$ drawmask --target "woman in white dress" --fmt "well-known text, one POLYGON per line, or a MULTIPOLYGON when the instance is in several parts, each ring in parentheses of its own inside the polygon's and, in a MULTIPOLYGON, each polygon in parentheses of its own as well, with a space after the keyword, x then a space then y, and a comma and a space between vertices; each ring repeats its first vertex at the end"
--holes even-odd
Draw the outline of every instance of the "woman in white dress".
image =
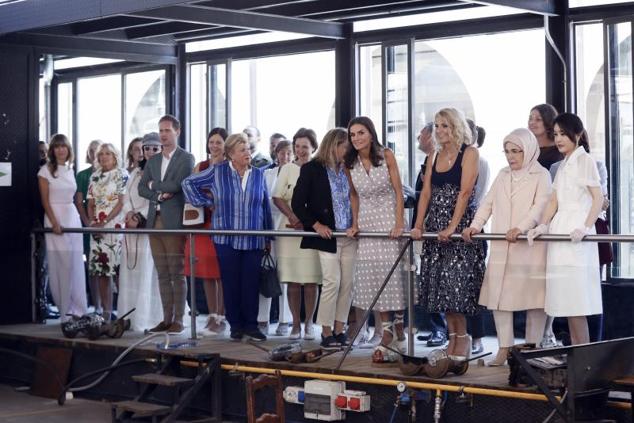
MULTIPOLYGON (((293 320, 290 339, 299 339, 301 335, 301 321, 300 316, 302 287, 304 291, 305 312, 304 339, 309 340, 315 339, 313 327, 313 317, 316 309, 318 292, 317 284, 321 283, 321 269, 318 255, 316 250, 300 249, 301 237, 285 237, 277 236, 276 241, 276 251, 279 281, 288 284, 288 300, 293 320)), ((271 195, 274 203, 284 216, 276 229, 285 230, 293 229, 304 230, 301 222, 291 209, 291 202, 295 186, 299 177, 301 166, 310 160, 312 154, 318 147, 315 133, 312 129, 300 128, 293 137, 293 147, 296 160, 281 167, 278 177, 271 195)))
MULTIPOLYGON (((120 316, 135 307, 136 311, 129 316, 132 330, 139 331, 153 327, 162 320, 162 309, 158 283, 158 278, 151 253, 148 235, 144 234, 126 234, 123 242, 119 281, 118 311, 120 316)), ((143 138, 142 147, 144 159, 130 174, 127 189, 124 196, 122 214, 125 218, 126 227, 138 227, 138 212, 146 219, 149 207, 149 201, 139 195, 138 186, 142 176, 144 166, 149 158, 161 152, 161 146, 158 133, 147 133, 143 138)))
POLYGON ((598 251, 595 243, 579 243, 587 235, 596 233, 594 224, 602 209, 603 199, 596 164, 588 153, 589 146, 586 132, 580 119, 575 114, 563 113, 556 118, 554 129, 556 146, 565 157, 554 180, 553 191, 539 226, 528 232, 529 244, 542 233, 569 234, 573 243, 563 242, 553 242, 548 244, 546 283, 545 312, 552 317, 567 317, 572 344, 589 343, 588 325, 586 316, 602 313, 602 303, 598 251))
MULTIPOLYGON (((292 147, 290 141, 283 139, 278 141, 273 151, 276 160, 277 166, 264 170, 264 176, 269 194, 271 194, 279 173, 282 167, 291 161, 292 153, 292 147)), ((276 336, 287 336, 289 333, 289 324, 292 318, 290 314, 287 295, 287 285, 283 283, 281 285, 282 293, 279 298, 279 321, 275 333, 276 336)), ((261 332, 268 336, 271 301, 271 298, 267 298, 261 295, 259 295, 258 325, 261 332)), ((279 209, 274 206, 272 196, 270 202, 273 226, 278 228, 283 216, 279 209)), ((276 258, 275 242, 271 242, 271 257, 276 258)))
POLYGON ((56 134, 51 138, 50 145, 47 155, 48 162, 38 171, 38 181, 42 204, 45 211, 44 227, 53 228, 53 233, 45 235, 49 277, 49 284, 53 299, 59 310, 62 323, 70 319, 70 315, 81 316, 87 312, 85 277, 83 262, 83 243, 81 234, 68 233, 62 234, 62 228, 81 228, 81 222, 79 214, 74 202, 74 196, 77 189, 75 178, 71 165, 73 161, 72 148, 66 136, 61 134, 56 134))

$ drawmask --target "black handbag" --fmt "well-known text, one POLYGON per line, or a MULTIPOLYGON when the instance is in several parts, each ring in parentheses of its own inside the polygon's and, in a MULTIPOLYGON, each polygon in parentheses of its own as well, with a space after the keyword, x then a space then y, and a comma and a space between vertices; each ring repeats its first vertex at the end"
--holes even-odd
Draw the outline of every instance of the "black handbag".
POLYGON ((283 293, 282 292, 278 277, 276 264, 269 252, 265 252, 262 260, 260 272, 260 284, 259 286, 260 294, 267 298, 271 298, 279 296, 283 293))

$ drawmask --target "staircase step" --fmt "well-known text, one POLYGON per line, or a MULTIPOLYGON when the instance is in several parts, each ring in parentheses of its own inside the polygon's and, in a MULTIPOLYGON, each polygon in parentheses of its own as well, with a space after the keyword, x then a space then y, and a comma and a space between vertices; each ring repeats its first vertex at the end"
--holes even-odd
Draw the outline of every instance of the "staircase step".
POLYGON ((171 407, 169 406, 151 403, 130 400, 128 401, 124 401, 112 403, 111 405, 118 410, 123 411, 132 412, 138 417, 143 417, 156 416, 168 414, 171 412, 171 407))
POLYGON ((133 375, 132 379, 137 382, 157 385, 173 387, 180 386, 189 385, 194 383, 193 379, 177 377, 173 376, 165 375, 154 373, 149 373, 147 374, 137 375, 133 375))

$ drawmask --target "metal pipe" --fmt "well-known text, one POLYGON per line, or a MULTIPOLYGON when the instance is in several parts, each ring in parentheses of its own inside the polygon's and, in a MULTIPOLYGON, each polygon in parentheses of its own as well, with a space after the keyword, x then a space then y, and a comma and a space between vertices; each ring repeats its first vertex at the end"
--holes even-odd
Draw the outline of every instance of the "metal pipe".
POLYGON ((195 258, 195 247, 194 236, 190 233, 188 236, 189 247, 190 281, 190 302, 191 330, 191 335, 190 339, 195 340, 197 339, 196 328, 196 312, 197 314, 196 297, 195 270, 194 268, 195 258))
MULTIPOLYGON (((355 333, 347 346, 336 367, 335 370, 339 370, 344 361, 351 349, 362 328, 368 320, 373 308, 377 302, 390 279, 394 271, 399 264, 405 252, 411 245, 412 241, 408 240, 399 253, 399 254, 387 275, 384 281, 375 294, 371 303, 365 312, 361 322, 357 321, 355 333)), ((393 327, 393 336, 396 340, 396 331, 393 327)))
MULTIPOLYGON (((255 373, 274 374, 279 370, 283 376, 346 382, 397 387, 395 386, 404 381, 403 380, 343 375, 339 374, 310 372, 237 365, 223 364, 221 368, 228 371, 236 371, 250 373, 255 373)), ((529 393, 525 392, 507 391, 499 389, 469 387, 465 386, 441 384, 425 382, 405 381, 407 387, 415 389, 436 390, 447 392, 462 392, 470 394, 490 396, 506 398, 530 400, 547 401, 546 397, 542 394, 529 393)))
POLYGON ((408 284, 407 289, 408 336, 408 355, 415 356, 414 341, 414 285, 416 281, 415 274, 416 276, 416 267, 414 263, 414 259, 413 242, 410 242, 408 250, 409 254, 408 284))
MULTIPOLYGON (((303 231, 257 230, 214 230, 190 229, 186 230, 176 229, 135 229, 93 228, 62 228, 63 233, 102 233, 125 234, 178 235, 186 235, 191 234, 242 236, 270 236, 305 237, 319 237, 318 233, 303 231)), ((581 242, 623 242, 630 243, 634 242, 634 234, 604 234, 600 235, 586 235, 581 242)), ((536 242, 545 241, 558 241, 571 242, 570 234, 544 234, 535 239, 536 242)), ((506 241, 506 233, 473 234, 472 239, 498 241, 506 241)), ((389 232, 361 232, 356 236, 362 238, 389 238, 389 232)), ((422 235, 422 240, 437 240, 437 233, 427 232, 422 235)), ((34 228, 32 233, 52 233, 52 228, 34 228)), ((462 241, 462 236, 457 233, 451 235, 450 239, 456 241, 462 241)), ((346 237, 346 232, 333 232, 332 237, 346 237)), ((411 239, 410 233, 403 233, 400 239, 411 239)), ((520 235, 517 240, 527 240, 527 235, 520 235)))

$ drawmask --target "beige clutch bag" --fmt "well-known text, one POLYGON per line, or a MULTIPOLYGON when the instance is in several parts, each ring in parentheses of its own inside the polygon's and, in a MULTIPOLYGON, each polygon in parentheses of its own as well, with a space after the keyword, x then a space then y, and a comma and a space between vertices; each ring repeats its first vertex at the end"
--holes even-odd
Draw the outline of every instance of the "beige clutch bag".
POLYGON ((203 207, 196 207, 188 203, 184 203, 183 218, 182 224, 185 226, 189 226, 202 225, 204 222, 204 211, 203 207))

